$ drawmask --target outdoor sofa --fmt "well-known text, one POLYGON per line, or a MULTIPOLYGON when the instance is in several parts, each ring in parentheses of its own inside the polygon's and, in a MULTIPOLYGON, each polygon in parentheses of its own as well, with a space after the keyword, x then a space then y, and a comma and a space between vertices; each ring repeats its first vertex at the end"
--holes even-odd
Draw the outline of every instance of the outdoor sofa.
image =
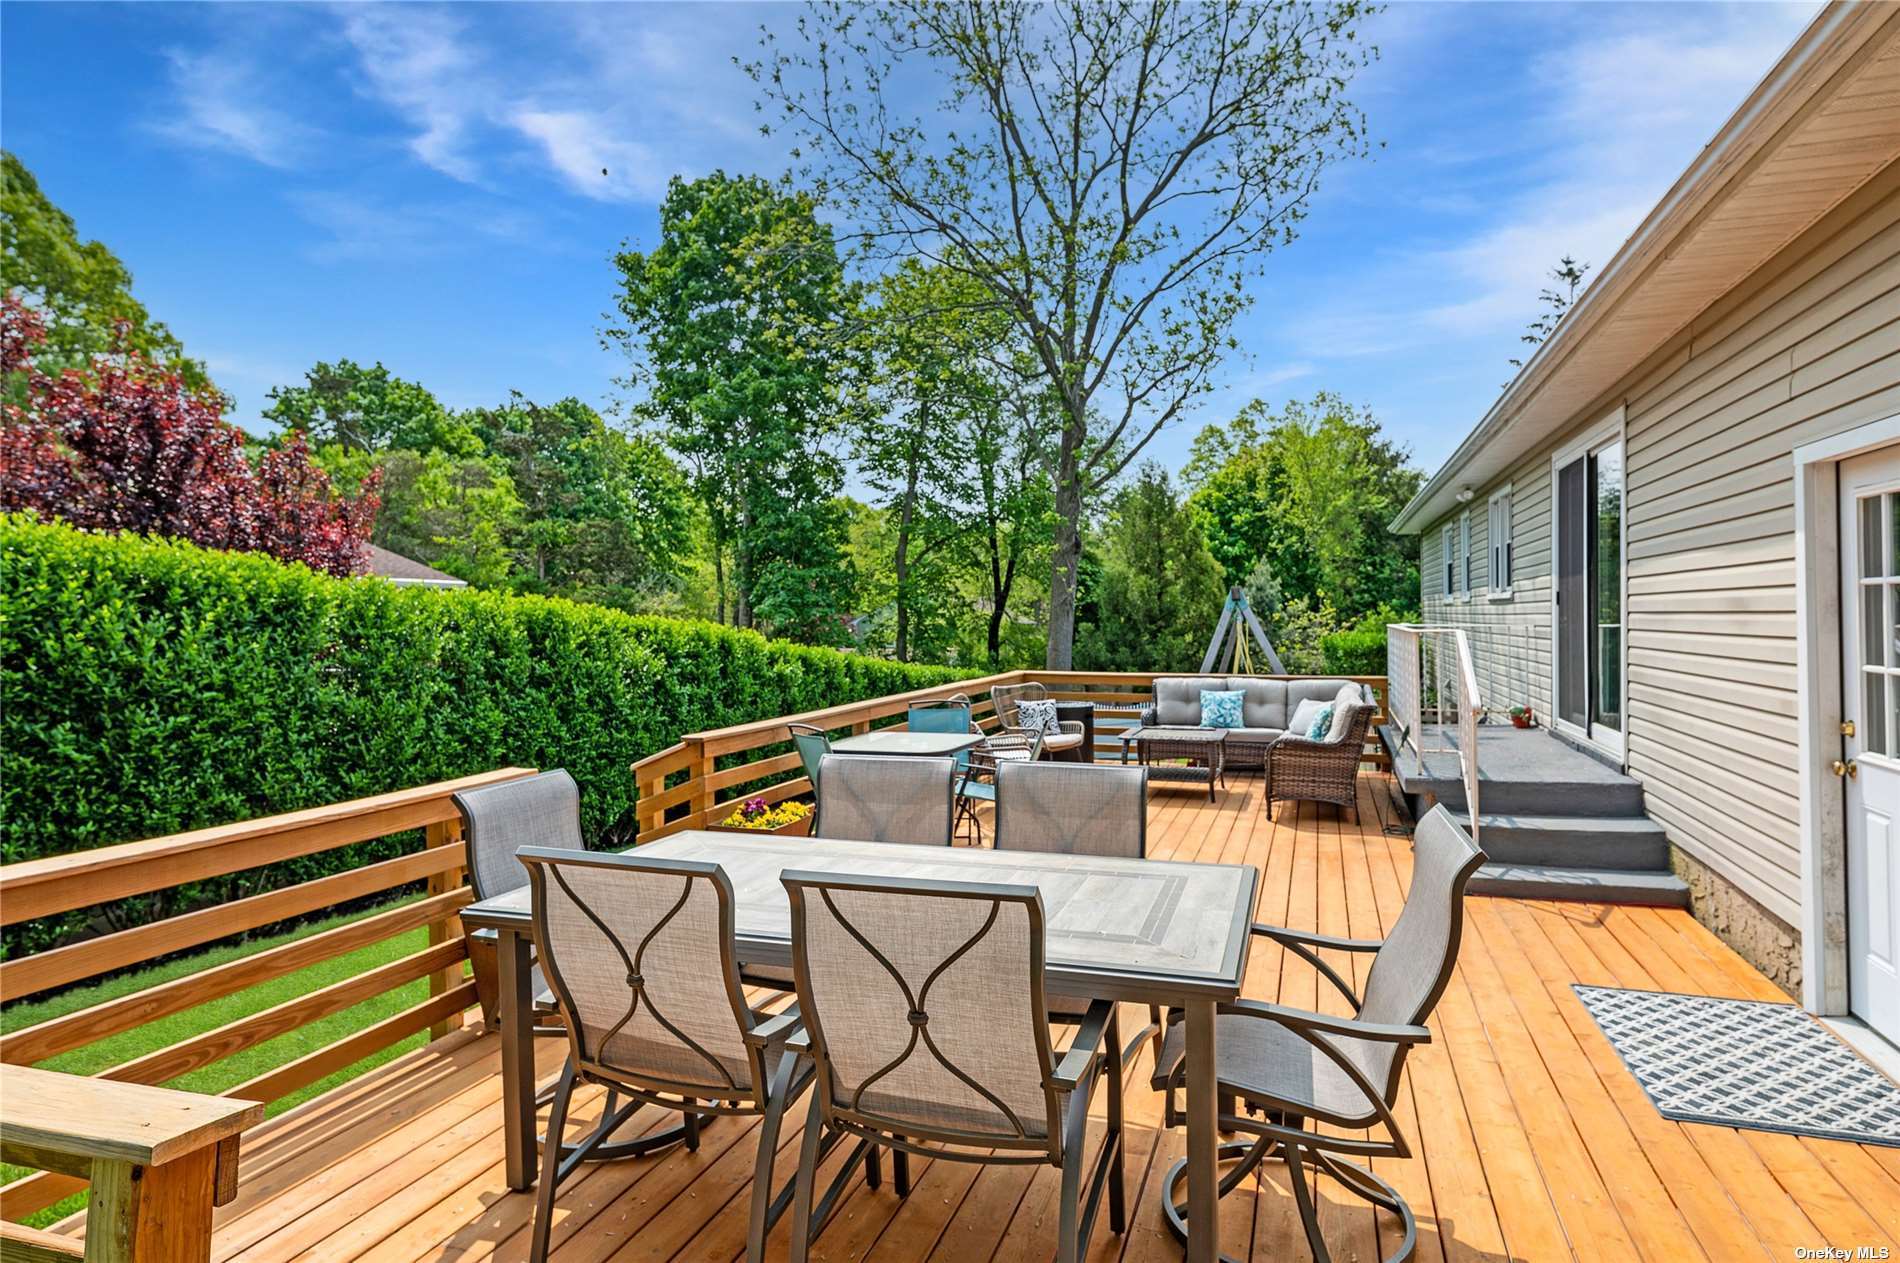
POLYGON ((1202 691, 1242 693, 1241 726, 1228 728, 1223 758, 1228 768, 1261 768, 1266 774, 1266 809, 1270 814, 1275 800, 1326 801, 1356 813, 1357 772, 1375 703, 1366 687, 1341 678, 1270 679, 1246 676, 1157 677, 1153 685, 1154 700, 1141 711, 1143 726, 1198 727, 1205 726, 1201 706, 1202 691), (1290 718, 1303 701, 1322 703, 1352 701, 1353 711, 1323 739, 1312 739, 1304 732, 1287 732, 1290 718))

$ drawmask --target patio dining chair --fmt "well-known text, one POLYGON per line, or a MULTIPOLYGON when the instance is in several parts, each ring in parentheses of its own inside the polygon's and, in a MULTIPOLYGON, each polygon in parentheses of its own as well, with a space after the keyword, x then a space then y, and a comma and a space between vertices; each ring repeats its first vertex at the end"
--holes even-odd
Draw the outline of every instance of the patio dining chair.
POLYGON ((954 816, 955 763, 952 759, 832 753, 821 760, 822 789, 817 798, 817 815, 812 835, 832 839, 942 846, 951 845, 954 816))
MULTIPOLYGON (((1265 1158, 1284 1159, 1298 1213, 1315 1260, 1330 1261, 1307 1171, 1332 1178, 1354 1195, 1398 1216, 1404 1232, 1388 1263, 1410 1259, 1417 1245, 1415 1213, 1388 1182, 1347 1158, 1407 1158, 1412 1151, 1393 1114, 1407 1050, 1431 1038, 1426 1024, 1448 983, 1460 947, 1465 886, 1486 856, 1440 804, 1415 829, 1412 882, 1401 913, 1385 940, 1356 940, 1257 924, 1251 930, 1311 964, 1353 1006, 1353 1017, 1332 1016, 1243 998, 1218 1010, 1216 1069, 1220 1129, 1253 1138, 1221 1144, 1221 1157, 1238 1163, 1219 1181, 1222 1194, 1240 1184, 1265 1158), (1363 997, 1318 952, 1322 950, 1372 954, 1363 997)), ((1175 1096, 1184 1079, 1184 1039, 1179 1025, 1170 1028, 1153 1086, 1167 1092, 1164 1118, 1171 1127, 1179 1120, 1175 1096)), ((1185 1241, 1186 1225, 1175 1195, 1186 1162, 1181 1159, 1163 1177, 1164 1211, 1171 1230, 1185 1241)))
POLYGON ((1006 736, 986 736, 980 744, 970 750, 957 786, 957 818, 955 831, 960 832, 967 823, 974 844, 980 846, 983 839, 979 807, 981 803, 997 804, 996 771, 1004 763, 1030 763, 1039 761, 1043 746, 1044 733, 1035 730, 1020 741, 1006 736))
POLYGON ((817 1083, 808 1108, 793 1201, 792 1258, 797 1263, 837 1205, 859 1157, 892 1149, 899 1197, 908 1195, 908 1155, 991 1165, 1051 1165, 1061 1170, 1057 1258, 1072 1263, 1084 1254, 1105 1191, 1112 1231, 1125 1230, 1120 1054, 1114 1004, 1094 1003, 1065 1053, 1053 1051, 1046 1016, 1043 906, 1035 887, 867 878, 789 871, 781 875, 790 903, 792 948, 805 1033, 799 1038, 815 1062, 817 1083), (821 1197, 816 1193, 817 1171, 828 1139, 856 1137, 853 1154, 821 1197), (1090 1101, 1098 1078, 1107 1084, 1106 1130, 1092 1164, 1084 1156, 1090 1101))
MULTIPOLYGON (((529 846, 578 851, 586 850, 579 818, 579 788, 565 770, 555 769, 535 775, 457 792, 451 796, 462 817, 468 879, 476 901, 505 894, 528 884, 528 872, 515 856, 520 847, 529 846)), ((499 990, 496 934, 491 930, 477 930, 468 936, 469 953, 485 1027, 493 1030, 499 990)), ((555 1006, 538 961, 531 975, 530 989, 537 1015, 551 1014, 555 1006)), ((536 1020, 536 1034, 564 1034, 558 1025, 536 1020)))
POLYGON ((696 1151, 701 1126, 718 1116, 755 1116, 761 1119, 747 1238, 747 1258, 758 1261, 769 1229, 792 1204, 790 1183, 775 1197, 770 1183, 784 1111, 813 1081, 812 1064, 787 1047, 801 1020, 795 1005, 776 1015, 753 1009, 744 998, 734 947, 734 896, 728 877, 717 864, 625 854, 585 854, 530 847, 519 854, 532 883, 534 928, 571 1042, 550 1118, 550 1136, 564 1133, 576 1086, 593 1083, 610 1090, 602 1118, 577 1145, 544 1148, 530 1254, 537 1263, 547 1256, 553 1209, 561 1182, 645 1105, 682 1115, 680 1123, 615 1147, 626 1153, 646 1153, 678 1143, 696 1151))
MULTIPOLYGON (((1145 859, 1149 772, 1146 767, 1022 761, 998 768, 996 780, 997 798, 994 849, 1145 859)), ((1076 1024, 1085 1017, 1091 1002, 1074 997, 1058 996, 1049 998, 1049 1021, 1060 1024, 1076 1024)), ((1150 1006, 1149 1025, 1129 1038, 1121 1054, 1126 1061, 1145 1039, 1153 1038, 1158 1059, 1161 1050, 1162 1016, 1158 1006, 1150 1006)))
POLYGON ((813 725, 797 722, 787 724, 795 748, 806 774, 812 785, 815 800, 817 790, 819 765, 825 755, 831 752, 831 744, 825 731, 813 725))

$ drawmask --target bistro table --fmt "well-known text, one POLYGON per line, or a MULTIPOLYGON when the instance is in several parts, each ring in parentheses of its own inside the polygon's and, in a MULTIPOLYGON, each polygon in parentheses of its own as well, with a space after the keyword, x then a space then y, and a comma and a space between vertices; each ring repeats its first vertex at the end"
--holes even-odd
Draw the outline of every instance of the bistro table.
MULTIPOLYGON (((1215 1048, 1217 1004, 1237 998, 1246 966, 1259 874, 1250 865, 1228 865, 961 848, 927 848, 868 842, 759 836, 692 830, 640 846, 641 855, 719 862, 733 885, 737 956, 746 965, 790 964, 789 903, 779 879, 785 869, 930 879, 1031 884, 1039 889, 1046 913, 1046 989, 1052 993, 1181 1008, 1186 1022, 1189 1260, 1212 1263, 1219 1239, 1215 1048)), ((531 895, 527 886, 466 906, 460 915, 470 929, 492 929, 498 933, 506 1175, 510 1188, 526 1191, 536 1178, 531 996, 531 895)))
POLYGON ((904 728, 868 732, 840 739, 831 743, 831 752, 838 753, 924 757, 953 755, 975 747, 985 739, 982 733, 962 733, 911 731, 904 728))

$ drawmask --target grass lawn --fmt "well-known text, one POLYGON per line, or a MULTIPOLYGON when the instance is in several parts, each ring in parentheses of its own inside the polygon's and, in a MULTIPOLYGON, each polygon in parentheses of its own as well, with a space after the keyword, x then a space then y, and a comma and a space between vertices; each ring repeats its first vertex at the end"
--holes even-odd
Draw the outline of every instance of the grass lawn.
MULTIPOLYGON (((76 1074, 93 1074, 426 948, 427 927, 418 927, 378 943, 320 962, 285 976, 137 1027, 38 1064, 44 1068, 76 1074)), ((419 979, 170 1081, 167 1086, 207 1093, 219 1093, 426 1000, 429 980, 419 979)), ((311 923, 278 935, 217 948, 68 991, 43 1001, 28 1001, 0 1008, 0 1031, 10 1032, 386 910, 408 900, 404 899, 311 923)), ((268 1105, 267 1114, 273 1116, 425 1043, 427 1031, 409 1036, 359 1062, 268 1105)), ((78 1193, 26 1220, 31 1226, 45 1226, 84 1206, 85 1193, 78 1193)), ((11 1181, 31 1170, 0 1163, 0 1182, 11 1181)))

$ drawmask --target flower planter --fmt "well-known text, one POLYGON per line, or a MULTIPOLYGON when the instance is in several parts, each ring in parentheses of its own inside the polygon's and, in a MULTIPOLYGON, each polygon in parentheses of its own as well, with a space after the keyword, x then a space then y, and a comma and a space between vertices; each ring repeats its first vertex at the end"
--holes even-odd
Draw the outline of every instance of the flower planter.
POLYGON ((1531 714, 1518 715, 1514 714, 1510 716, 1511 724, 1517 729, 1529 729, 1535 726, 1535 716, 1531 714))
POLYGON ((760 829, 720 824, 714 824, 706 826, 708 830, 713 831, 752 834, 771 834, 787 836, 809 836, 812 818, 809 814, 801 819, 774 829, 760 829))

